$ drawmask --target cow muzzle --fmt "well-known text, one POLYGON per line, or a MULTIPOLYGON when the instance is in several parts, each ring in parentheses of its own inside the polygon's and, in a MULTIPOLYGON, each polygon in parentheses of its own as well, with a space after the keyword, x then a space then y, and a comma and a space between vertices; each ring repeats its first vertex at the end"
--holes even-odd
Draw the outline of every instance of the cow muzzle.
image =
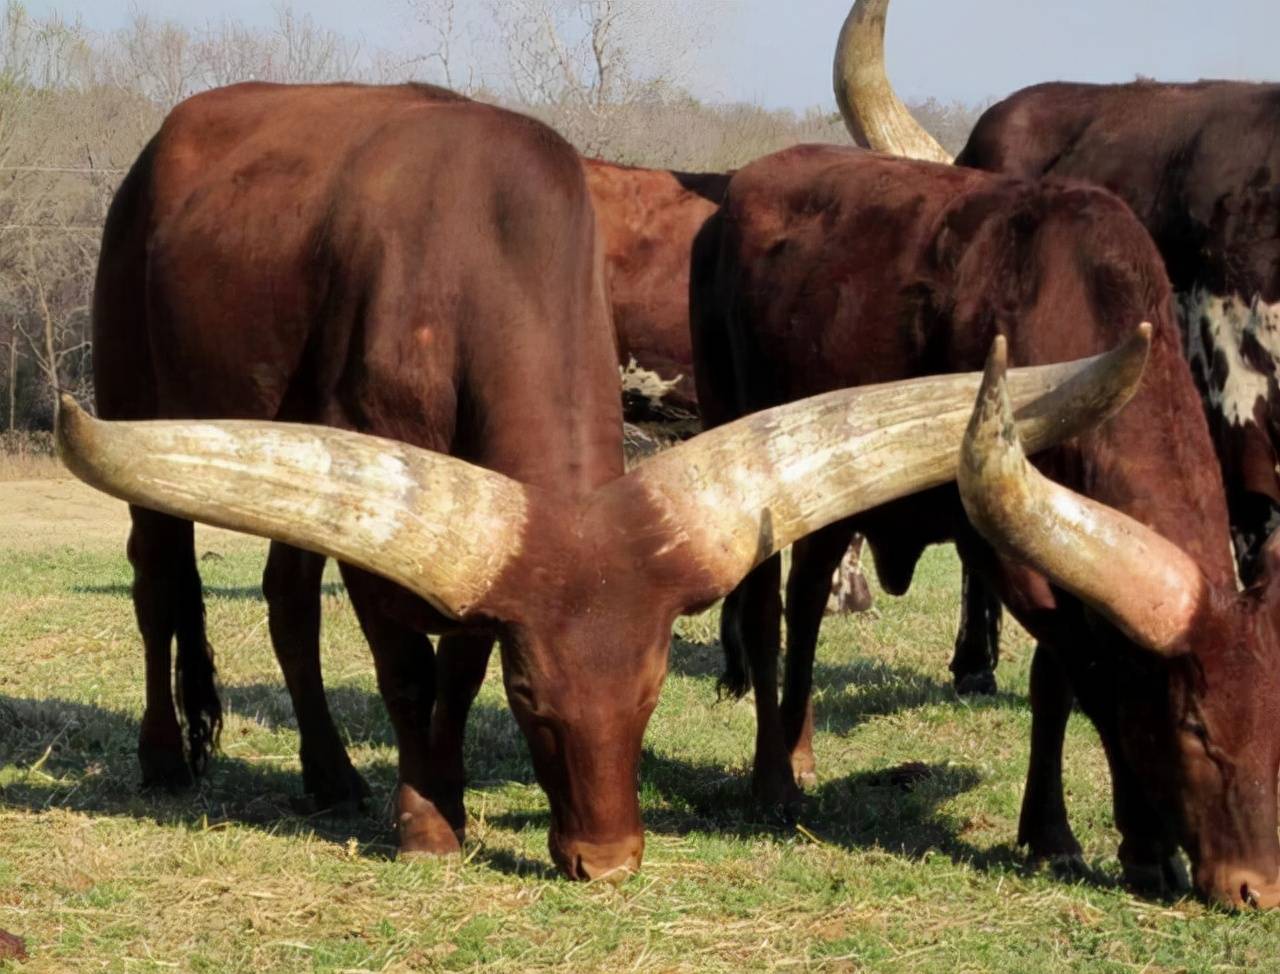
POLYGON ((596 843, 576 840, 559 840, 553 834, 550 844, 551 855, 559 867, 570 879, 589 882, 602 881, 618 885, 639 870, 644 847, 643 832, 613 841, 596 843))
POLYGON ((1229 909, 1280 909, 1280 875, 1267 880, 1261 873, 1253 869, 1228 867, 1216 870, 1208 883, 1200 882, 1196 883, 1210 900, 1229 909))

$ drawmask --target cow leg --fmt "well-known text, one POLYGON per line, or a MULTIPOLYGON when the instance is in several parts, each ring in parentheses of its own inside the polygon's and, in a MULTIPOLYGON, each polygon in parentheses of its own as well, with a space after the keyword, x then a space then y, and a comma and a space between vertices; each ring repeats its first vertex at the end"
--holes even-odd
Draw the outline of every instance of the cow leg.
POLYGON ((200 577, 196 568, 193 523, 131 505, 132 526, 127 552, 134 571, 133 602, 145 652, 146 702, 140 730, 138 752, 144 786, 184 787, 205 770, 221 726, 221 707, 215 686, 212 656, 206 639, 200 577), (176 637, 177 647, 176 665, 178 700, 186 726, 186 743, 175 706, 171 666, 171 647, 176 637))
POLYGON ((272 542, 263 578, 263 590, 268 606, 268 618, 272 644, 290 694, 299 729, 301 761, 305 791, 317 808, 356 809, 369 797, 368 787, 351 763, 327 705, 322 676, 320 653, 321 584, 325 557, 278 542, 272 542))
POLYGON ((994 671, 998 662, 1002 614, 1002 607, 998 596, 979 574, 971 570, 962 557, 962 586, 961 613, 953 657, 950 666, 956 691, 961 695, 995 694, 998 689, 994 671))
POLYGON ((1067 673, 1054 652, 1041 645, 1034 650, 1030 676, 1030 697, 1032 712, 1031 746, 1028 774, 1019 823, 1018 843, 1028 846, 1032 860, 1079 863, 1082 851, 1070 828, 1066 810, 1062 779, 1064 737, 1073 702, 1073 694, 1067 673))
POLYGON ((733 691, 743 692, 754 685, 757 729, 752 785, 755 798, 767 808, 788 810, 799 804, 802 797, 793 774, 779 707, 777 674, 781 615, 780 582, 780 557, 774 556, 752 571, 726 599, 721 613, 721 640, 730 664, 725 683, 733 691), (735 671, 742 678, 740 683, 733 678, 735 671))
POLYGON ((396 798, 396 823, 401 854, 454 852, 459 846, 453 832, 430 801, 429 732, 435 693, 435 663, 429 638, 386 614, 378 590, 389 583, 344 564, 341 569, 358 619, 373 654, 378 683, 396 738, 398 750, 398 784, 396 798))
POLYGON ((436 659, 436 701, 432 715, 429 762, 429 799, 460 845, 465 836, 466 819, 464 801, 465 775, 463 751, 467 716, 484 680, 495 637, 486 633, 454 633, 440 639, 436 659))
POLYGON ((1163 826, 1166 817, 1151 805, 1129 763, 1107 746, 1106 750, 1112 775, 1114 816, 1121 840, 1118 852, 1126 883, 1140 894, 1152 897, 1162 897, 1184 893, 1191 889, 1190 878, 1181 860, 1178 839, 1163 826))
MULTIPOLYGON (((787 647, 781 715, 784 738, 795 780, 804 788, 817 784, 816 765, 812 747, 813 730, 812 683, 813 666, 817 641, 827 599, 827 581, 846 553, 855 549, 849 545, 848 531, 837 526, 814 534, 796 543, 792 550, 792 562, 787 581, 785 608, 787 647)), ((861 539, 859 535, 854 544, 859 550, 861 539)))
POLYGON ((872 607, 873 597, 862 564, 862 555, 865 539, 861 534, 855 534, 848 548, 833 575, 830 596, 826 603, 826 612, 836 614, 866 612, 872 607))

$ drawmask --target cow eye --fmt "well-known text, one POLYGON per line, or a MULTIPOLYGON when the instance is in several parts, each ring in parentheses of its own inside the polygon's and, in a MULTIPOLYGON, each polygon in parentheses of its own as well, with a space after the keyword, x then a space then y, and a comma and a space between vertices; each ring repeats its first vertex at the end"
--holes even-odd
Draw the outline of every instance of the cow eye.
POLYGON ((1204 724, 1198 720, 1189 719, 1182 722, 1182 730, 1195 736, 1202 742, 1208 740, 1208 731, 1204 724))

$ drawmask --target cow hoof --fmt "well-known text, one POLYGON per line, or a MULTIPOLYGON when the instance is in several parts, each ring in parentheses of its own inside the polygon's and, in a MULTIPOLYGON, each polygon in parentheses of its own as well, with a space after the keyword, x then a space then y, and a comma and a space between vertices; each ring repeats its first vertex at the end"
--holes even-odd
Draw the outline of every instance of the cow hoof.
POLYGON ((795 778, 800 789, 807 791, 817 786, 818 777, 815 771, 809 770, 796 773, 795 778))
POLYGON ((753 785, 753 793, 757 806, 765 811, 768 817, 789 826, 794 824, 804 805, 804 796, 793 777, 788 775, 786 781, 774 781, 766 784, 757 779, 753 785))
POLYGON ((304 787, 307 794, 296 803, 300 812, 305 802, 310 808, 301 814, 314 814, 321 811, 336 815, 355 815, 364 811, 371 793, 367 784, 359 773, 348 764, 346 768, 335 780, 326 774, 310 773, 304 768, 304 787))
POLYGON ((1047 868, 1053 876, 1063 880, 1074 881, 1089 875, 1090 870, 1081 853, 1059 853, 1045 857, 1033 857, 1031 861, 1033 865, 1042 868, 1047 868))
POLYGON ((1161 860, 1138 862, 1121 862, 1126 886, 1143 897, 1155 899, 1177 898, 1191 891, 1190 877, 1180 855, 1175 853, 1161 860))
POLYGON ((398 854, 399 858, 410 860, 417 858, 435 858, 453 856, 461 853, 463 834, 456 832, 438 817, 431 817, 431 821, 422 822, 428 816, 416 816, 406 829, 405 823, 401 821, 398 854))
POLYGON ((195 780, 194 775, 181 750, 177 751, 139 748, 138 754, 142 777, 142 788, 147 789, 162 789, 174 793, 188 789, 193 786, 195 780))
POLYGON ((990 670, 985 670, 972 673, 956 674, 954 684, 957 694, 961 696, 970 696, 983 695, 992 696, 996 694, 998 689, 995 674, 990 670))

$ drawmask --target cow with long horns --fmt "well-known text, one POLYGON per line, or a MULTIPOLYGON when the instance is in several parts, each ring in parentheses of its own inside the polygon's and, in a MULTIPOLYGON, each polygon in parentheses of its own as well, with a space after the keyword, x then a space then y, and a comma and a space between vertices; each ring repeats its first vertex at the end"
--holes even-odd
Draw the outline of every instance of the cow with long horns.
POLYGON ((1088 500, 1027 470, 993 384, 971 433, 960 474, 971 527, 952 488, 906 499, 834 525, 796 544, 787 585, 785 688, 778 704, 778 562, 766 561, 725 601, 721 632, 738 690, 754 682, 758 723, 754 786, 767 803, 798 799, 794 776, 812 771, 811 668, 827 578, 853 529, 865 532, 886 590, 905 591, 924 545, 949 538, 1041 644, 1031 675, 1036 740, 1018 835, 1039 857, 1080 855, 1066 822, 1061 777, 1061 735, 1073 690, 1098 729, 1111 767, 1122 865, 1133 884, 1158 891, 1178 883, 1178 845, 1190 853, 1196 888, 1227 904, 1280 905, 1280 845, 1277 841, 1276 784, 1280 747, 1280 571, 1243 594, 1236 593, 1223 486, 1196 389, 1180 348, 1170 288, 1151 238, 1119 199, 1085 183, 1017 179, 835 147, 801 146, 757 161, 736 173, 721 210, 696 245, 692 289, 699 396, 708 422, 859 384, 976 367, 995 336, 1007 337, 1009 357, 1022 364, 1054 361, 1106 349, 1141 319, 1154 324, 1150 364, 1134 401, 1104 427, 1046 456, 1043 469, 1088 500))
MULTIPOLYGON (((638 866, 644 842, 635 785, 643 733, 664 677, 674 617, 711 603, 784 546, 855 511, 952 479, 977 377, 952 377, 846 392, 766 412, 697 437, 623 474, 618 367, 594 216, 579 156, 551 130, 531 119, 426 87, 241 85, 197 95, 175 109, 126 177, 108 214, 94 300, 98 405, 104 422, 63 401, 58 423, 58 450, 74 474, 131 504, 134 599, 146 654, 146 702, 138 747, 145 777, 161 782, 186 779, 188 758, 206 755, 220 717, 193 546, 193 519, 262 535, 339 561, 373 657, 400 751, 396 813, 402 852, 456 850, 465 824, 460 776, 442 772, 432 723, 460 739, 468 707, 494 640, 500 642, 506 693, 551 806, 551 857, 572 878, 620 875, 638 866), (175 636, 188 741, 183 740, 169 680, 175 636), (424 632, 444 633, 438 667, 424 632)), ((1027 371, 1013 382, 1028 443, 1041 449, 1101 419, 1130 394, 1144 351, 1128 347, 1098 362, 1027 371)))
MULTIPOLYGON (((1017 92, 985 111, 955 163, 1025 177, 1049 175, 1084 179, 1105 186, 1126 201, 1156 241, 1175 292, 1187 356, 1203 395, 1224 477, 1239 576, 1248 585, 1266 568, 1264 546, 1280 519, 1280 85, 1223 81, 1171 84, 1139 81, 1128 84, 1045 83, 1017 92)), ((848 128, 859 145, 908 157, 950 162, 950 156, 918 123, 893 92, 885 70, 883 38, 889 0, 857 0, 840 36, 835 61, 835 92, 848 128)))

